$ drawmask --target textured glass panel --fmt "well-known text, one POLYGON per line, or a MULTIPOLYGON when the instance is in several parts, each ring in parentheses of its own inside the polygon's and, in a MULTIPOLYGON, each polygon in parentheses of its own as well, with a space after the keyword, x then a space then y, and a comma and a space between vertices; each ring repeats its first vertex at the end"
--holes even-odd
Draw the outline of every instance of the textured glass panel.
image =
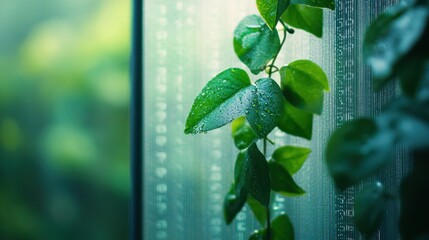
MULTIPOLYGON (((144 5, 144 49, 144 159, 144 239, 211 239, 215 240, 234 239, 247 239, 250 233, 259 227, 247 206, 229 227, 224 223, 222 209, 223 198, 233 180, 233 168, 237 151, 233 146, 229 126, 201 135, 184 135, 183 131, 187 115, 194 99, 205 84, 218 73, 230 67, 245 67, 234 54, 232 42, 234 28, 245 15, 257 13, 255 1, 241 0, 235 1, 217 0, 145 0, 144 5)), ((396 85, 390 85, 381 93, 373 95, 369 70, 362 64, 361 45, 364 32, 370 22, 387 6, 392 5, 396 1, 380 0, 342 0, 337 2, 337 10, 324 12, 324 35, 321 40, 298 29, 295 35, 289 35, 283 50, 276 63, 282 65, 297 59, 310 59, 322 66, 329 78, 331 91, 326 94, 323 115, 315 117, 312 142, 288 136, 276 130, 270 136, 279 146, 285 144, 307 146, 312 149, 312 153, 300 172, 294 178, 307 193, 304 197, 292 198, 276 197, 274 205, 275 214, 285 211, 290 215, 295 228, 296 239, 360 239, 353 225, 353 204, 355 195, 361 185, 342 193, 337 193, 324 163, 324 150, 329 134, 346 121, 361 116, 372 116, 380 111, 381 107, 398 92, 396 85)), ((389 165, 389 174, 381 174, 380 178, 393 190, 398 188, 400 178, 407 169, 400 162, 407 155, 403 152, 398 152, 398 163, 389 165)), ((376 239, 399 239, 395 226, 398 213, 397 206, 390 206, 387 218, 376 239)))

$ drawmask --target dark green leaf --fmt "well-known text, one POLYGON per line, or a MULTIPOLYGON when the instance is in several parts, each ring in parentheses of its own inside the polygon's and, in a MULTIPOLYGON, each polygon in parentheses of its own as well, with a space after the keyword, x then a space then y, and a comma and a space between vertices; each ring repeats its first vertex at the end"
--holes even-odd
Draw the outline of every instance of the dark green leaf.
POLYGON ((249 15, 241 21, 235 30, 234 35, 234 50, 240 60, 250 69, 253 74, 257 74, 263 70, 270 60, 276 56, 280 50, 280 40, 276 28, 271 31, 262 18, 256 15, 249 15))
POLYGON ((271 239, 274 240, 294 240, 294 231, 293 226, 288 216, 284 213, 282 213, 273 220, 271 224, 271 230, 272 228, 271 235, 272 233, 271 239))
POLYGON ((280 17, 283 13, 288 7, 290 3, 290 0, 256 0, 257 7, 261 15, 264 19, 267 24, 270 28, 271 29, 275 29, 275 28, 280 17))
POLYGON ((278 128, 286 133, 296 136, 305 138, 306 139, 311 140, 312 134, 313 114, 296 108, 289 103, 285 99, 283 110, 281 114, 280 119, 278 124, 278 128))
POLYGON ((317 37, 321 38, 323 34, 323 10, 320 8, 312 7, 304 5, 295 4, 291 4, 283 14, 280 18, 289 25, 293 27, 301 29, 310 33, 317 37))
POLYGON ((253 131, 251 127, 248 122, 247 122, 245 117, 239 117, 233 121, 231 126, 232 128, 232 134, 234 141, 235 144, 238 149, 244 149, 254 142, 259 139, 253 131))
POLYGON ((266 240, 266 229, 260 229, 262 230, 257 230, 252 233, 249 238, 249 240, 266 240))
POLYGON ((266 222, 267 215, 267 211, 265 207, 262 205, 256 200, 251 196, 248 196, 247 200, 247 204, 248 204, 251 210, 258 221, 261 225, 261 226, 265 226, 266 222))
POLYGON ((236 194, 239 195, 243 194, 243 192, 247 192, 255 198, 259 202, 265 207, 268 208, 270 200, 270 174, 268 164, 264 156, 258 149, 255 143, 254 143, 249 146, 249 148, 243 151, 238 155, 236 163, 234 172, 236 185, 236 194))
POLYGON ((335 9, 335 1, 333 0, 291 0, 291 4, 301 4, 316 7, 323 8, 327 8, 333 10, 335 9))
POLYGON ((276 162, 270 161, 269 165, 270 169, 271 181, 271 186, 272 190, 278 192, 283 195, 288 196, 299 196, 305 194, 305 191, 296 184, 291 175, 283 166, 276 162))
POLYGON ((284 102, 283 99, 284 99, 280 88, 274 80, 267 78, 256 80, 256 90, 250 106, 246 111, 247 119, 252 128, 257 135, 261 138, 266 137, 278 124, 281 112, 282 112, 284 102))
POLYGON ((388 195, 385 191, 383 186, 379 181, 367 186, 358 194, 354 206, 354 210, 355 216, 354 218, 356 226, 360 232, 367 236, 373 233, 378 227, 381 221, 383 212, 386 206, 388 199, 388 195))
POLYGON ((241 210, 246 202, 246 200, 247 194, 242 194, 238 196, 235 193, 235 186, 233 183, 228 193, 226 194, 223 207, 224 207, 224 217, 227 224, 230 224, 241 210))
POLYGON ((279 148, 275 150, 272 156, 273 161, 281 165, 285 169, 292 175, 299 171, 307 158, 311 151, 309 148, 290 146, 285 146, 279 148))
POLYGON ((207 131, 218 128, 230 122, 236 118, 245 115, 245 110, 250 104, 252 96, 252 91, 255 87, 251 85, 250 80, 247 74, 243 69, 232 68, 222 72, 209 81, 200 94, 196 98, 186 122, 185 132, 186 134, 193 133, 193 134, 207 131))
POLYGON ((347 187, 363 179, 381 168, 390 158, 394 143, 395 137, 394 133, 378 126, 374 120, 365 118, 351 121, 336 129, 329 139, 326 152, 326 158, 328 169, 338 187, 342 189, 347 187))
POLYGON ((375 81, 376 88, 382 86, 384 82, 390 78, 396 62, 402 57, 408 53, 418 41, 423 33, 426 25, 429 9, 424 6, 417 6, 413 7, 409 6, 405 3, 400 3, 389 9, 384 13, 374 22, 370 25, 365 37, 363 47, 365 60, 369 65, 372 71, 375 81))
POLYGON ((307 60, 297 60, 280 69, 282 89, 286 100, 297 108, 316 114, 321 114, 323 106, 324 92, 329 90, 328 80, 326 75, 322 69, 318 65, 311 61, 307 60))

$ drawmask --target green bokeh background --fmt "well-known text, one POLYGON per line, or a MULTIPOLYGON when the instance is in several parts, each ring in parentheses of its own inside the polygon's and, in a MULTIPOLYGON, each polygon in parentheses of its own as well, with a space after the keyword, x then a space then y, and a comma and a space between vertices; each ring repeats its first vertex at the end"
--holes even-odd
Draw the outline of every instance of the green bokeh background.
POLYGON ((129 160, 129 95, 130 1, 118 0, 17 0, 0 2, 0 239, 64 239, 128 239, 129 160))

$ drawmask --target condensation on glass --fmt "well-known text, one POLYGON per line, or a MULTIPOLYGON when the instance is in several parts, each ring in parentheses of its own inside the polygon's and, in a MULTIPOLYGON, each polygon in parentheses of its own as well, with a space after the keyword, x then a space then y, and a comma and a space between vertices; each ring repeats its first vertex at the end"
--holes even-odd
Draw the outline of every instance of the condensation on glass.
MULTIPOLYGON (((144 0, 144 117, 144 173, 144 217, 143 221, 144 239, 164 240, 201 239, 209 240, 246 239, 252 231, 260 227, 247 207, 242 210, 231 225, 227 226, 223 220, 223 199, 233 179, 233 168, 237 151, 233 146, 229 125, 206 134, 190 136, 183 133, 186 118, 194 98, 208 81, 219 72, 233 66, 247 69, 234 54, 232 42, 234 28, 244 16, 257 13, 255 1, 241 0, 236 1, 218 0, 144 0)), ((363 65, 361 44, 366 27, 382 10, 396 2, 391 0, 337 0, 337 9, 333 11, 325 10, 324 35, 321 40, 299 30, 293 35, 289 35, 286 44, 277 61, 280 65, 299 59, 310 59, 322 66, 330 80, 331 91, 326 94, 323 115, 315 118, 312 142, 288 136, 276 130, 270 136, 279 146, 286 144, 306 146, 312 148, 312 153, 301 171, 294 178, 308 192, 304 197, 292 198, 276 197, 274 207, 275 214, 285 212, 289 214, 294 224, 296 239, 361 239, 353 225, 353 204, 355 195, 361 186, 337 193, 324 165, 324 150, 329 133, 346 121, 361 116, 372 116, 380 111, 381 107, 399 91, 395 85, 389 85, 381 94, 373 95, 369 70, 363 65)), ((395 226, 399 206, 390 206, 385 223, 373 239, 399 239, 395 226)), ((396 164, 389 165, 390 176, 402 176, 407 169, 399 160, 406 157, 406 152, 398 151, 396 164)), ((382 173, 379 177, 394 191, 399 186, 399 178, 392 178, 382 173)))

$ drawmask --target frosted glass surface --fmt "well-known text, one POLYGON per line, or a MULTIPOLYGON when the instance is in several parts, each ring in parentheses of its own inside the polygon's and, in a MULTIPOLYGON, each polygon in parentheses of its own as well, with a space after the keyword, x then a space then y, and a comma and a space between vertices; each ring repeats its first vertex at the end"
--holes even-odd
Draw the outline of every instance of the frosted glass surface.
MULTIPOLYGON (((201 135, 184 135, 183 131, 187 115, 194 99, 206 83, 219 72, 233 66, 247 69, 234 54, 232 42, 234 28, 244 16, 257 13, 255 1, 243 0, 231 1, 221 0, 145 0, 144 5, 144 143, 143 147, 144 155, 144 223, 143 228, 145 239, 163 239, 182 240, 205 239, 210 240, 247 239, 251 232, 259 227, 249 209, 244 208, 231 225, 224 224, 222 208, 223 199, 233 179, 233 168, 237 152, 230 136, 230 126, 201 135)), ((328 136, 334 128, 358 116, 372 116, 381 110, 382 106, 397 93, 397 87, 391 84, 381 94, 373 95, 369 70, 362 64, 361 47, 363 34, 370 21, 386 7, 396 2, 385 0, 337 0, 337 9, 333 11, 325 10, 324 35, 322 40, 300 30, 289 36, 276 64, 282 65, 297 59, 310 59, 322 66, 330 80, 331 92, 326 94, 323 115, 315 117, 312 142, 288 136, 276 130, 269 136, 279 146, 287 144, 311 147, 312 152, 304 167, 294 178, 307 193, 304 197, 292 198, 276 197, 274 207, 275 214, 286 211, 291 218, 295 228, 296 239, 361 239, 352 223, 354 198, 359 186, 342 193, 337 193, 324 163, 324 150, 328 136)), ((380 178, 393 190, 399 186, 399 177, 403 175, 407 168, 401 164, 399 159, 407 157, 405 153, 398 151, 398 160, 389 166, 390 175, 381 174, 380 178)), ((399 239, 396 230, 397 206, 390 206, 385 223, 374 239, 399 239)), ((261 74, 252 79, 265 76, 261 74)))

